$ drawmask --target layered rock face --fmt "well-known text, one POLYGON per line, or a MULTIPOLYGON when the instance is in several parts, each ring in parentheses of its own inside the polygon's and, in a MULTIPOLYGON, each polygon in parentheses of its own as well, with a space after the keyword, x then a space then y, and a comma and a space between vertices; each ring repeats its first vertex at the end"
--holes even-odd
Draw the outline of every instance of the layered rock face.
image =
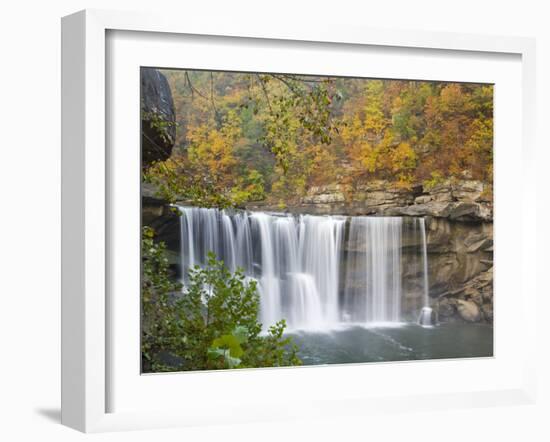
MULTIPOLYGON (((493 222, 485 221, 472 222, 458 221, 442 217, 426 217, 427 233, 428 273, 430 302, 432 306, 438 309, 440 320, 463 320, 469 322, 492 322, 493 288, 493 222)), ((415 274, 416 268, 410 266, 412 261, 410 254, 414 253, 414 244, 405 243, 403 250, 403 270, 405 298, 413 302, 421 297, 421 288, 414 286, 418 279, 415 274)))
POLYGON ((291 206, 289 210, 302 211, 319 214, 372 215, 399 216, 429 216, 459 221, 492 222, 492 204, 489 198, 485 196, 486 190, 483 182, 472 180, 463 180, 453 182, 449 180, 428 190, 424 189, 420 186, 415 187, 411 190, 399 189, 393 189, 384 181, 376 181, 357 187, 352 191, 345 186, 337 184, 310 188, 308 193, 298 204, 291 206))

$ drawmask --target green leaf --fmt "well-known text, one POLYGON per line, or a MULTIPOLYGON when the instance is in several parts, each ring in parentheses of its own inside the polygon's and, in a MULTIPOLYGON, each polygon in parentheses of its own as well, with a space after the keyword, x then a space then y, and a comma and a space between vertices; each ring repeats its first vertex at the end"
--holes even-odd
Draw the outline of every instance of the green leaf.
POLYGON ((233 357, 229 349, 220 348, 216 348, 210 347, 207 352, 209 359, 216 360, 223 356, 225 368, 236 368, 241 363, 241 359, 237 357, 233 357))
POLYGON ((214 340, 211 347, 218 348, 225 348, 229 350, 232 357, 240 357, 244 352, 240 345, 239 340, 235 336, 231 335, 222 335, 221 337, 214 340))
POLYGON ((233 331, 233 335, 237 340, 240 344, 246 343, 248 340, 248 334, 249 332, 247 327, 245 326, 237 326, 233 331))
POLYGON ((228 368, 235 368, 239 366, 241 362, 241 359, 235 357, 229 356, 231 355, 226 355, 225 358, 225 363, 228 368))
POLYGON ((220 357, 224 357, 226 352, 226 350, 225 349, 217 348, 210 347, 207 351, 208 358, 211 359, 217 359, 220 357))

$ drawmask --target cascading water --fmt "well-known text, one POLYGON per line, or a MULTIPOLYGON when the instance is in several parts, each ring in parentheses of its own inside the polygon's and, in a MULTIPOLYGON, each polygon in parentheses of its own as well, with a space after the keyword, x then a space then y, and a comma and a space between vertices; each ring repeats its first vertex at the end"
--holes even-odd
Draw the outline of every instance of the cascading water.
POLYGON ((282 307, 280 285, 281 269, 276 267, 276 257, 274 243, 274 218, 264 213, 255 213, 252 217, 254 229, 258 233, 261 249, 261 275, 259 279, 259 284, 261 307, 261 320, 263 324, 272 324, 281 319, 282 319, 282 307))
MULTIPOLYGON (((189 269, 196 265, 203 266, 206 262, 208 253, 212 252, 232 270, 241 267, 246 277, 257 279, 260 298, 260 321, 267 327, 284 318, 291 329, 328 329, 342 323, 376 323, 397 322, 401 320, 402 274, 402 217, 355 217, 299 215, 259 212, 231 211, 191 207, 179 207, 181 235, 181 269, 184 283, 189 269)), ((424 247, 422 278, 424 289, 424 306, 427 299, 427 254, 425 250, 425 231, 423 219, 420 219, 421 240, 424 247)))
POLYGON ((182 280, 185 281, 188 271, 196 265, 203 265, 207 260, 207 256, 208 252, 212 252, 217 256, 222 256, 222 245, 219 241, 220 235, 224 233, 220 231, 220 226, 219 219, 222 213, 216 209, 212 209, 189 207, 179 207, 181 214, 180 218, 181 238, 181 262, 182 280))
POLYGON ((341 252, 345 219, 337 217, 324 217, 307 215, 300 218, 300 239, 299 248, 302 264, 303 273, 312 276, 317 297, 320 301, 322 308, 323 322, 333 324, 338 322, 340 318, 338 297, 339 285, 339 273, 341 258, 341 252))
POLYGON ((420 225, 421 239, 422 254, 423 276, 423 290, 424 298, 423 296, 424 307, 429 307, 429 297, 428 274, 428 266, 427 247, 426 234, 425 221, 423 217, 418 219, 420 225))
POLYGON ((418 322, 421 325, 427 327, 433 326, 436 322, 433 309, 430 307, 429 298, 428 269, 427 245, 426 236, 425 218, 419 218, 418 221, 420 226, 420 230, 422 254, 422 262, 423 270, 422 268, 423 282, 423 306, 421 310, 418 322))
POLYGON ((350 250, 348 260, 345 293, 345 307, 346 317, 353 322, 396 322, 400 321, 402 288, 401 273, 401 243, 402 219, 397 217, 356 217, 351 220, 348 246, 350 250))
POLYGON ((193 208, 183 207, 179 210, 183 213, 180 217, 180 247, 181 265, 182 279, 184 279, 189 269, 195 267, 195 246, 194 223, 194 218, 192 215, 193 208))
POLYGON ((236 258, 237 266, 243 269, 246 275, 253 275, 253 258, 252 237, 250 227, 249 215, 245 211, 237 214, 235 218, 236 226, 236 258))
POLYGON ((224 211, 222 211, 221 216, 222 227, 221 232, 223 251, 222 256, 226 257, 224 261, 228 269, 233 272, 236 270, 236 255, 235 238, 235 234, 231 217, 224 211))

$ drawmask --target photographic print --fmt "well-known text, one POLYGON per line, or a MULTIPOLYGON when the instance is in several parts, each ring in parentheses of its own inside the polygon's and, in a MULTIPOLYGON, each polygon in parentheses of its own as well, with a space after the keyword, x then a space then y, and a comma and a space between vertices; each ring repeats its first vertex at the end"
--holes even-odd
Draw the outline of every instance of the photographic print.
POLYGON ((232 72, 141 67, 141 349, 142 373, 149 373, 481 357, 493 356, 493 84, 395 79, 338 77, 281 73, 232 72))

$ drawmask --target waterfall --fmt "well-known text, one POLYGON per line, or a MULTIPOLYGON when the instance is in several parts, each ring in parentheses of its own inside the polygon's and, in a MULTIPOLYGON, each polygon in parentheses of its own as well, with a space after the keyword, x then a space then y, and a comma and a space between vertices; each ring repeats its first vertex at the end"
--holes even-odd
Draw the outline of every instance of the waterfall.
POLYGON ((180 219, 180 237, 181 239, 180 244, 181 266, 182 281, 184 281, 189 269, 194 267, 195 263, 195 239, 193 224, 192 208, 179 208, 182 212, 180 219))
POLYGON ((274 217, 264 213, 255 213, 252 218, 259 236, 259 241, 261 248, 261 274, 259 286, 260 293, 261 309, 260 319, 263 324, 273 324, 282 318, 282 306, 280 288, 280 280, 275 260, 276 259, 273 232, 274 217))
POLYGON ((422 260, 423 269, 422 273, 423 277, 423 307, 421 310, 418 322, 422 327, 431 327, 437 323, 437 318, 434 311, 430 306, 429 297, 428 268, 427 246, 425 222, 424 218, 420 218, 419 220, 421 236, 422 260))
POLYGON ((236 245, 236 260, 237 266, 243 269, 246 275, 253 275, 253 259, 252 238, 248 213, 244 212, 237 214, 235 220, 237 228, 236 245))
POLYGON ((305 274, 312 276, 315 286, 318 291, 318 297, 323 307, 323 316, 325 321, 329 323, 336 323, 340 319, 338 298, 339 282, 339 272, 341 259, 340 252, 341 252, 345 219, 334 217, 324 217, 307 215, 301 217, 300 255, 302 256, 302 267, 305 274))
POLYGON ((348 259, 345 293, 345 305, 346 317, 355 322, 396 322, 400 320, 402 287, 401 274, 401 243, 402 219, 397 217, 356 217, 351 219, 349 238, 350 255, 348 259))
POLYGON ((219 224, 220 211, 213 209, 189 207, 179 207, 181 214, 180 218, 181 242, 181 262, 182 280, 185 281, 189 270, 196 265, 202 265, 206 263, 209 251, 213 253, 218 257, 222 256, 221 251, 223 245, 219 242, 220 233, 219 224))
POLYGON ((231 217, 224 211, 221 212, 222 228, 222 239, 223 251, 222 256, 225 257, 224 261, 228 269, 233 272, 236 270, 236 261, 235 238, 235 234, 231 217))
POLYGON ((422 254, 422 258, 423 272, 422 270, 423 278, 423 291, 424 295, 423 300, 423 307, 429 307, 429 296, 428 273, 428 267, 427 246, 426 235, 425 222, 424 218, 420 218, 419 221, 420 225, 421 239, 422 254))
MULTIPOLYGON (((182 281, 187 282, 186 275, 191 267, 205 265, 209 251, 213 252, 232 271, 239 267, 247 277, 257 280, 260 299, 260 321, 266 329, 281 319, 285 319, 290 329, 328 329, 343 323, 376 323, 397 322, 401 321, 402 275, 402 231, 403 219, 399 217, 365 217, 323 216, 223 210, 180 206, 181 263, 182 281)), ((419 235, 423 248, 421 277, 424 290, 424 306, 428 298, 426 237, 424 219, 419 219, 419 235)))
POLYGON ((294 273, 290 276, 292 280, 291 287, 292 307, 290 310, 288 318, 290 325, 295 328, 321 328, 324 324, 324 320, 323 309, 320 298, 318 295, 317 286, 312 275, 304 273, 294 273))

